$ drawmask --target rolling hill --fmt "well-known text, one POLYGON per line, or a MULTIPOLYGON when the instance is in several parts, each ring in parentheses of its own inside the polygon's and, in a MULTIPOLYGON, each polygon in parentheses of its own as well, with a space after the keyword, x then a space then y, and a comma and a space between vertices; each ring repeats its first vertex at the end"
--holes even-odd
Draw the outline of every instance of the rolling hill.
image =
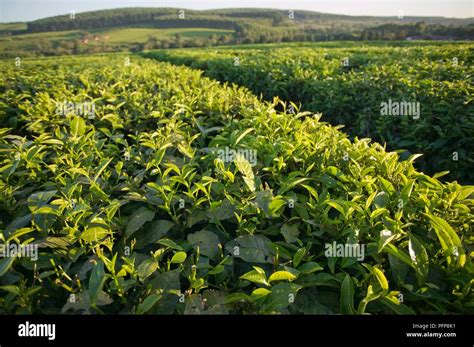
POLYGON ((241 44, 279 42, 378 39, 404 39, 409 35, 426 38, 447 39, 474 39, 474 18, 465 19, 437 17, 382 17, 341 15, 299 10, 251 9, 223 9, 202 11, 172 8, 127 8, 88 12, 44 18, 26 23, 0 23, 0 58, 21 56, 78 54, 117 51, 140 51, 144 49, 208 46, 227 44, 241 44), (418 30, 419 23, 422 23, 423 31, 418 30))

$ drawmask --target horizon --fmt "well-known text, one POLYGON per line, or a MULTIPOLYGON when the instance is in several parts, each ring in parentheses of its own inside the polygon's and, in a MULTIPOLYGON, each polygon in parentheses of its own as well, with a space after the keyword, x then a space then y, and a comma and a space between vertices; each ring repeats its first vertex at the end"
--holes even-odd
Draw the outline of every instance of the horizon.
POLYGON ((270 9, 320 12, 327 14, 355 16, 386 17, 397 17, 402 10, 404 17, 436 17, 466 19, 473 18, 473 3, 469 0, 455 0, 450 2, 439 0, 422 0, 414 4, 408 0, 387 1, 377 0, 347 0, 319 1, 297 0, 290 2, 286 0, 273 1, 261 0, 257 6, 249 0, 237 0, 226 1, 220 0, 206 1, 196 4, 189 0, 159 0, 161 6, 157 6, 156 1, 148 0, 103 0, 99 1, 89 0, 64 1, 58 0, 1 0, 0 23, 26 22, 44 18, 68 14, 72 9, 77 13, 125 8, 170 8, 196 10, 210 10, 251 8, 258 9, 270 9), (224 3, 228 6, 219 6, 224 3))

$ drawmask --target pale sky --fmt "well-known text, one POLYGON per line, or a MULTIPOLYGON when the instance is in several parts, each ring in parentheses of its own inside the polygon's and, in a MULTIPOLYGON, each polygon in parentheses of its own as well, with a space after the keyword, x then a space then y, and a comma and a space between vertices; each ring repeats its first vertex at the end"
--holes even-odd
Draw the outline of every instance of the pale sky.
POLYGON ((287 9, 302 9, 328 13, 355 15, 397 16, 401 10, 405 16, 436 16, 464 18, 469 17, 474 17, 474 0, 272 0, 173 0, 0 0, 0 22, 27 21, 57 15, 66 14, 73 10, 77 13, 94 10, 124 7, 170 7, 194 9, 201 9, 257 7, 287 9))

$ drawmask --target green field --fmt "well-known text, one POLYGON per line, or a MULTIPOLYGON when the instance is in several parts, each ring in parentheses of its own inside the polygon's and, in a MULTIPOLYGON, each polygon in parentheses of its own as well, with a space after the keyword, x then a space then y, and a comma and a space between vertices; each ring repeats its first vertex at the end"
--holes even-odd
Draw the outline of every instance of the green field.
MULTIPOLYGON (((403 157, 368 139, 350 139, 342 130, 323 121, 320 115, 298 111, 291 103, 262 101, 245 88, 217 82, 194 69, 129 54, 21 60, 20 67, 10 60, 0 61, 0 242, 38 251, 36 256, 9 256, 0 258, 0 314, 56 314, 60 313, 135 314, 473 314, 474 187, 441 180, 416 170, 417 155, 403 157), (336 246, 349 245, 354 253, 336 252, 336 246)), ((410 81, 417 94, 444 80, 444 93, 460 104, 467 87, 459 82, 473 53, 469 46, 455 46, 380 51, 364 47, 329 52, 325 58, 316 47, 299 50, 236 51, 222 57, 222 52, 173 51, 148 56, 204 67, 207 74, 217 74, 229 81, 240 75, 245 83, 270 86, 278 92, 305 94, 305 81, 328 75, 325 102, 350 106, 358 100, 345 101, 331 88, 333 79, 356 86, 361 70, 367 81, 410 81), (342 71, 339 60, 351 52, 350 61, 358 62, 353 71, 342 71), (451 58, 452 51, 461 59, 458 68, 448 68, 437 60, 451 58), (400 60, 396 66, 381 64, 388 58, 400 60), (242 57, 241 65, 234 65, 234 56, 242 57), (415 55, 421 60, 402 59, 415 55)), ((365 91, 371 95, 379 91, 373 85, 365 91)), ((467 108, 449 104, 461 113, 467 108)))
POLYGON ((3 52, 11 50, 30 50, 34 48, 36 43, 40 40, 45 40, 51 43, 59 41, 70 40, 78 39, 80 36, 80 32, 75 30, 70 31, 50 32, 43 33, 39 33, 25 34, 9 36, 0 37, 0 52, 3 52))
POLYGON ((0 33, 7 31, 19 31, 24 30, 27 28, 27 24, 25 23, 0 23, 0 33))
MULTIPOLYGON (((199 28, 176 28, 164 29, 141 27, 135 28, 131 27, 119 28, 116 27, 108 29, 97 29, 89 31, 90 35, 87 43, 80 42, 82 46, 95 46, 103 44, 113 47, 125 45, 144 43, 151 37, 156 37, 157 39, 174 38, 177 33, 184 39, 190 39, 202 37, 209 37, 213 35, 233 35, 233 30, 199 28), (98 41, 93 40, 97 35, 98 41)), ((71 30, 65 31, 34 33, 6 36, 0 36, 0 54, 15 51, 21 56, 23 51, 34 51, 39 44, 47 44, 52 45, 64 42, 68 42, 72 43, 81 39, 85 31, 83 30, 71 30)))
POLYGON ((132 28, 114 29, 116 28, 109 30, 98 30, 93 32, 94 34, 104 36, 109 36, 110 38, 108 42, 111 44, 141 43, 145 43, 150 36, 161 38, 170 38, 178 34, 184 38, 207 37, 214 35, 228 35, 234 32, 231 30, 221 30, 201 28, 181 28, 165 29, 143 28, 132 28))

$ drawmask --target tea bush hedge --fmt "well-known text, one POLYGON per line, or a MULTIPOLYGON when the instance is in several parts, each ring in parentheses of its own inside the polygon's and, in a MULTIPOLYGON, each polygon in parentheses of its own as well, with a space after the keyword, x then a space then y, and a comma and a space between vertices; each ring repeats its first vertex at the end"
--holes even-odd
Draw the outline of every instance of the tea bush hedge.
POLYGON ((360 42, 358 47, 345 47, 341 45, 312 44, 299 45, 295 44, 275 45, 271 47, 254 45, 251 49, 237 48, 175 50, 148 52, 145 56, 203 70, 208 77, 245 86, 255 93, 269 100, 276 96, 284 100, 302 104, 304 110, 323 114, 323 119, 334 125, 342 125, 351 136, 366 137, 383 144, 387 144, 390 150, 406 149, 409 154, 424 154, 417 162, 417 169, 430 174, 450 170, 447 179, 469 184, 474 183, 474 140, 472 134, 474 130, 473 85, 473 43, 415 43, 398 46, 386 46, 379 43, 367 44, 360 42), (381 104, 389 101, 419 103, 420 115, 381 115, 381 104))

